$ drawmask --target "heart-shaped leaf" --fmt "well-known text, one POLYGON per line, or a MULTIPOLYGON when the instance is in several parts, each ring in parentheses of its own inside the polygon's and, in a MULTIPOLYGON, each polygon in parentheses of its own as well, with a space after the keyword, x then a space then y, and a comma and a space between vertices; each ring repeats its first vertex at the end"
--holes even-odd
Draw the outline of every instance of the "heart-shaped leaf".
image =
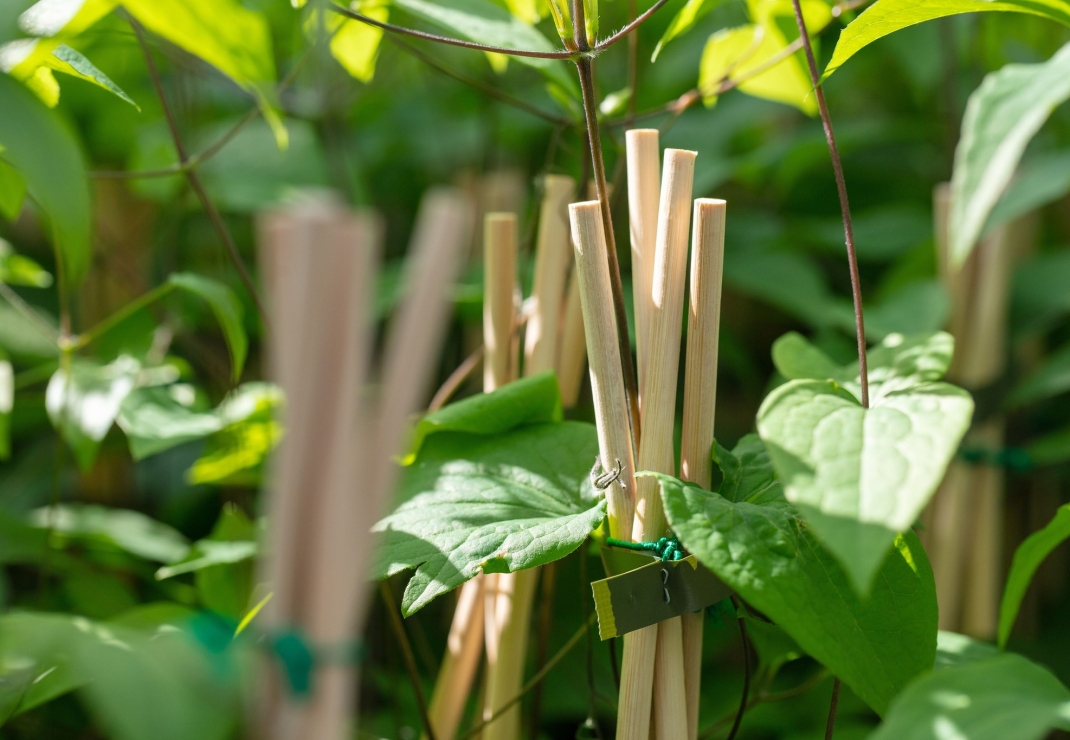
POLYGON ((772 391, 760 407, 756 425, 782 481, 787 499, 798 506, 801 514, 827 548, 841 561, 859 593, 866 593, 897 535, 911 526, 937 488, 970 422, 974 405, 968 393, 949 384, 928 382, 875 394, 868 409, 834 381, 794 380, 772 391))
POLYGON ((685 547, 752 606, 777 623, 804 651, 826 666, 878 713, 883 713, 894 696, 913 678, 932 667, 936 648, 937 612, 935 588, 930 565, 916 536, 909 531, 896 539, 892 555, 885 559, 871 594, 863 599, 852 588, 845 570, 821 545, 785 498, 760 438, 748 434, 731 453, 715 445, 718 460, 726 476, 719 495, 667 476, 659 476, 666 515, 672 528, 685 547))
POLYGON ((373 529, 384 534, 373 576, 379 579, 410 568, 417 568, 404 593, 402 611, 409 616, 435 598, 483 572, 512 572, 552 562, 575 550, 604 519, 607 503, 590 484, 589 471, 599 449, 595 427, 584 422, 561 422, 525 426, 504 434, 485 436, 443 431, 426 439, 414 463, 407 468, 400 487, 404 503, 373 529))

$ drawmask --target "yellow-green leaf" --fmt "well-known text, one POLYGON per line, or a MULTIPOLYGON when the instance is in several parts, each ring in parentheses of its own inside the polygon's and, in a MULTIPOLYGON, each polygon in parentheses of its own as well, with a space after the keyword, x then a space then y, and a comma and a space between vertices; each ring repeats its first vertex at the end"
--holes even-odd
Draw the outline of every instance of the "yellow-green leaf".
MULTIPOLYGON (((383 30, 377 27, 358 21, 334 16, 342 21, 330 40, 330 48, 334 57, 349 74, 362 82, 370 82, 374 76, 383 30)), ((385 2, 374 1, 359 3, 358 8, 361 13, 377 21, 386 22, 389 16, 389 9, 385 2)))

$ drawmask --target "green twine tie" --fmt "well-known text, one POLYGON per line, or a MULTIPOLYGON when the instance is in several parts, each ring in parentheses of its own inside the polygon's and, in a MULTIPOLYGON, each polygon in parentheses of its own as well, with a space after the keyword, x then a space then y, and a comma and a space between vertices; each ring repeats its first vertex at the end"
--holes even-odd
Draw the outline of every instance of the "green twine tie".
POLYGON ((652 552, 658 556, 662 562, 671 561, 677 561, 685 557, 677 537, 663 537, 655 542, 632 542, 610 538, 605 539, 607 545, 635 551, 641 551, 652 552))
POLYGON ((995 467, 1003 467, 1022 473, 1027 472, 1034 467, 1034 461, 1025 449, 1010 447, 999 449, 989 449, 981 447, 964 447, 959 450, 958 456, 964 461, 971 464, 983 464, 995 467))

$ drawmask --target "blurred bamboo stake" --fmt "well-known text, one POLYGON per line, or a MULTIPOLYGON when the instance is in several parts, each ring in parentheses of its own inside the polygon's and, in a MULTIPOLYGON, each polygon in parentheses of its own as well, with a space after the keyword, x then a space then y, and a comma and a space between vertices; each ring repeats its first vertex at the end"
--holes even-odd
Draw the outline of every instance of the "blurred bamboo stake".
MULTIPOLYGON (((484 365, 484 391, 489 392, 515 379, 517 369, 513 360, 514 330, 516 326, 517 220, 513 213, 491 213, 486 216, 484 227, 484 342, 486 349, 484 365)), ((528 633, 525 616, 529 615, 535 580, 513 573, 484 575, 485 601, 485 642, 487 658, 487 676, 483 715, 485 720, 490 718, 496 709, 510 700, 520 688, 528 633)), ((504 740, 520 737, 520 707, 515 706, 485 726, 482 734, 483 740, 504 740)))
MULTIPOLYGON (((714 438, 717 382, 720 315, 726 205, 724 200, 698 199, 694 201, 684 396, 681 448, 681 478, 709 490, 712 482, 711 450, 714 438)), ((688 735, 688 740, 697 740, 704 616, 704 610, 682 616, 688 735)))
POLYGON ((546 175, 544 182, 545 194, 541 205, 535 256, 535 267, 532 290, 532 312, 526 326, 525 337, 525 376, 557 368, 558 333, 564 304, 566 283, 571 256, 571 251, 567 206, 574 198, 576 186, 572 178, 560 175, 546 175))
POLYGON ((626 132, 626 150, 633 284, 633 298, 635 319, 640 410, 642 406, 643 386, 649 354, 649 343, 652 285, 657 235, 660 191, 660 163, 659 132, 655 129, 634 129, 626 132))
MULTIPOLYGON (((625 393, 618 336, 612 303, 606 241, 599 201, 587 201, 569 206, 583 318, 585 326, 592 392, 599 439, 600 460, 603 468, 610 471, 620 469, 620 474, 606 490, 609 527, 611 536, 629 541, 633 522, 635 481, 632 442, 629 432, 629 408, 625 393)), ((655 627, 626 634, 618 707, 617 740, 647 740, 651 718, 652 685, 657 634, 655 627)))
POLYGON ((557 374, 564 408, 574 408, 579 400, 587 357, 586 342, 582 311, 578 271, 574 268, 570 276, 562 323, 558 356, 557 374))
MULTIPOLYGON (((359 453, 367 448, 366 414, 361 412, 361 393, 370 355, 370 322, 368 312, 380 236, 377 220, 369 214, 355 215, 332 203, 318 202, 263 215, 259 221, 259 243, 276 317, 270 343, 270 367, 287 396, 286 419, 288 434, 277 456, 267 506, 269 510, 265 574, 276 596, 266 606, 263 621, 269 631, 298 630, 314 644, 337 645, 350 643, 358 633, 365 586, 359 577, 346 577, 366 566, 351 530, 368 531, 375 522, 375 493, 369 488, 355 495, 351 483, 368 460, 359 453)), ((283 740, 310 737, 338 740, 349 735, 355 678, 353 665, 317 666, 312 697, 304 701, 292 697, 277 671, 270 671, 260 729, 262 736, 283 740)))
MULTIPOLYGON (((649 345, 646 360, 646 373, 641 386, 643 432, 639 445, 638 465, 640 469, 674 475, 676 471, 673 436, 689 231, 695 152, 667 148, 664 157, 648 331, 649 345)), ((656 735, 659 740, 681 740, 687 737, 687 709, 681 619, 675 618, 658 623, 657 655, 653 686, 656 735)), ((633 525, 633 538, 638 541, 654 541, 665 534, 666 524, 657 481, 650 476, 637 479, 636 519, 633 525)))

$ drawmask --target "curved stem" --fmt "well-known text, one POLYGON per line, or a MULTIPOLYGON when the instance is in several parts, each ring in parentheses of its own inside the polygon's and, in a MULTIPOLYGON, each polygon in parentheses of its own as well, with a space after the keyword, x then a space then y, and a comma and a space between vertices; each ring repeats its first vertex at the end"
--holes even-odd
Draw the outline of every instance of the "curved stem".
MULTIPOLYGON (((600 52, 611 46, 619 41, 637 28, 648 19, 668 1, 666 0, 658 0, 652 6, 634 20, 629 23, 620 30, 609 37, 597 43, 593 50, 600 52)), ((576 27, 582 27, 578 23, 576 27)))
MULTIPOLYGON (((744 679, 741 700, 730 732, 726 740, 734 740, 738 732, 743 717, 748 705, 748 697, 751 679, 750 654, 750 643, 743 615, 737 615, 742 642, 744 661, 744 679)), ((732 602, 738 611, 739 604, 736 598, 732 596, 732 602)))
POLYGON ((833 684, 832 694, 829 713, 826 725, 825 740, 832 740, 834 731, 838 707, 841 684, 840 680, 836 678, 833 684))
POLYGON ((836 181, 843 223, 852 290, 860 373, 861 399, 862 406, 868 408, 869 404, 867 358, 862 300, 858 267, 848 198, 841 160, 835 138, 830 117, 809 35, 804 20, 799 0, 792 0, 796 21, 807 60, 811 78, 817 100, 836 181))
POLYGON ((383 580, 379 582, 380 593, 388 614, 391 625, 402 648, 403 656, 427 736, 431 740, 436 740, 434 729, 430 720, 422 688, 414 654, 395 601, 388 580, 383 580))
POLYGON ((329 3, 327 7, 334 12, 351 19, 389 31, 443 44, 465 48, 514 56, 549 59, 571 60, 577 58, 577 53, 565 50, 551 52, 508 48, 467 41, 462 39, 425 32, 385 22, 379 21, 336 4, 329 3))

